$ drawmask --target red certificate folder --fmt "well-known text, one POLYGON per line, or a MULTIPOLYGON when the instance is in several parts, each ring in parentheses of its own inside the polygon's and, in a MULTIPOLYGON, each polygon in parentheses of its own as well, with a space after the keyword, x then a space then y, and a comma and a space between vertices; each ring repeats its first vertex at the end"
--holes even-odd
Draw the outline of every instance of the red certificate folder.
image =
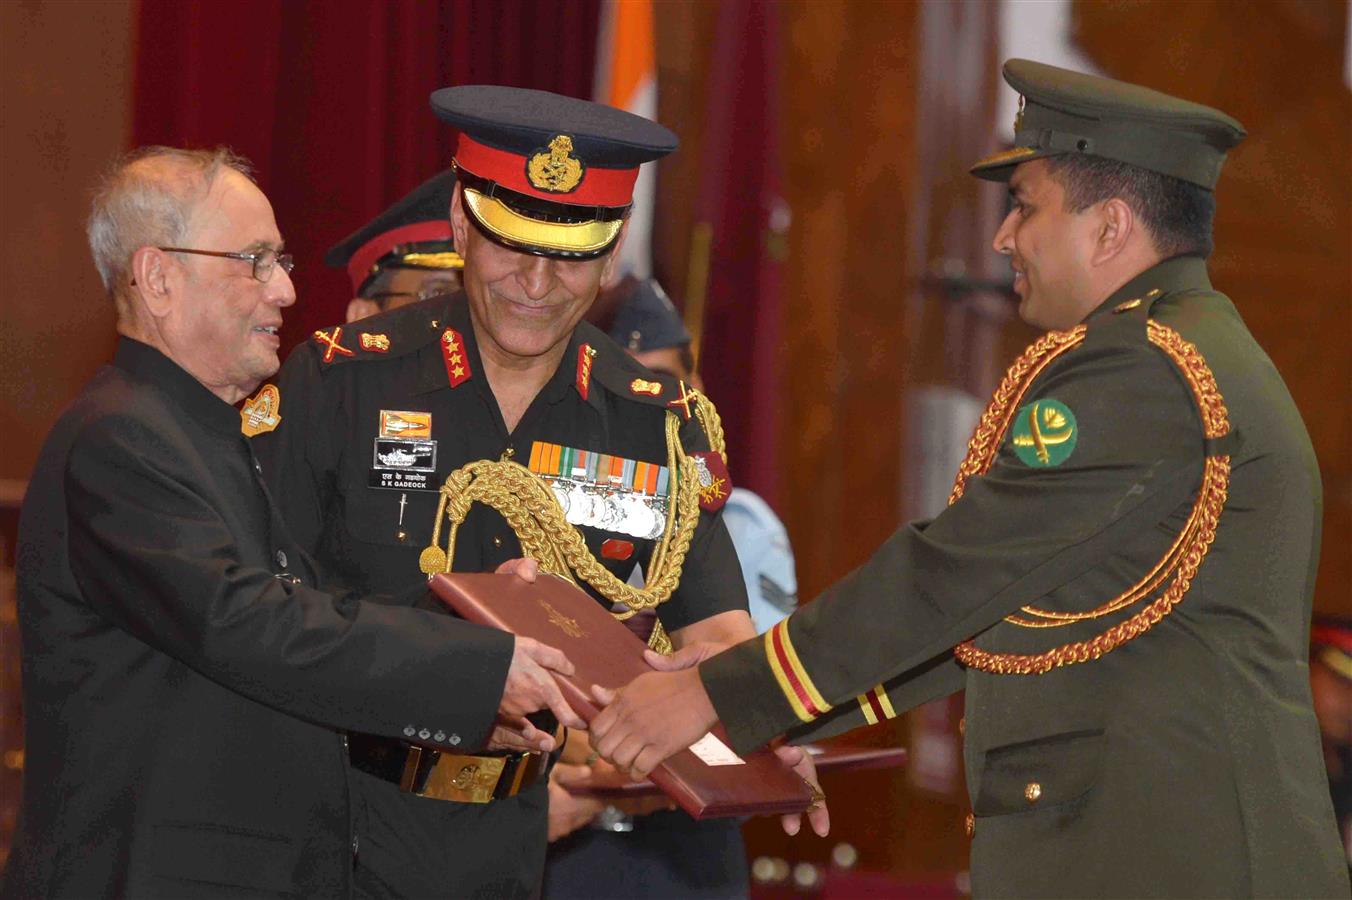
MULTIPOLYGON (((533 638, 563 651, 576 668, 573 677, 555 676, 566 700, 585 721, 592 721, 600 712, 589 693, 592 684, 615 689, 652 670, 643 658, 645 644, 584 591, 562 579, 542 572, 534 585, 512 575, 455 573, 434 575, 429 586, 438 597, 465 619, 533 638)), ((672 755, 650 774, 651 780, 695 819, 799 812, 811 805, 811 787, 767 749, 740 757, 729 749, 720 724, 691 748, 672 755)))
MULTIPOLYGON (((818 775, 838 771, 852 771, 900 767, 907 759, 907 750, 903 748, 875 748, 833 745, 829 746, 805 745, 804 749, 812 756, 818 775)), ((662 791, 650 780, 636 781, 617 771, 608 770, 597 774, 586 780, 567 784, 567 790, 574 795, 594 797, 605 800, 628 799, 656 795, 662 791)))

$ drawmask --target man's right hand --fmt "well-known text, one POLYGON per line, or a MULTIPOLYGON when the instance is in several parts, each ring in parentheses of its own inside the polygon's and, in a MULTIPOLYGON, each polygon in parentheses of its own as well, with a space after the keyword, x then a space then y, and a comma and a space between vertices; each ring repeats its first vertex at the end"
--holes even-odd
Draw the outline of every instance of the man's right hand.
POLYGON ((565 700, 551 672, 567 676, 573 674, 575 668, 561 651, 530 638, 517 636, 511 661, 498 710, 499 722, 518 723, 528 714, 548 708, 559 722, 569 727, 582 729, 587 725, 565 700))

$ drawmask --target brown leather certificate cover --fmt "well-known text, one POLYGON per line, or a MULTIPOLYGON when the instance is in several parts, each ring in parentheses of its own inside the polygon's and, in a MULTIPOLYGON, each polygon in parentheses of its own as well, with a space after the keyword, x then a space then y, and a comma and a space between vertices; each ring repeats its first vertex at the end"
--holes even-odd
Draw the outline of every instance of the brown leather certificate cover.
MULTIPOLYGON (((804 749, 812 756, 818 775, 832 772, 892 768, 903 765, 907 757, 906 748, 887 748, 805 745, 804 749)), ((612 800, 636 798, 656 795, 662 791, 650 780, 636 781, 617 771, 607 770, 586 780, 567 784, 567 789, 571 794, 612 800)))
MULTIPOLYGON (((512 575, 456 573, 435 575, 430 582, 432 592, 464 618, 535 639, 565 652, 577 671, 572 677, 555 676, 565 698, 584 720, 590 721, 600 713, 589 692, 592 684, 616 689, 651 669, 642 657, 646 645, 590 596, 563 579, 542 572, 534 585, 512 575)), ((720 725, 689 749, 674 754, 651 773, 651 780, 695 819, 800 812, 811 804, 811 790, 807 783, 766 749, 739 758, 727 745, 720 725)))

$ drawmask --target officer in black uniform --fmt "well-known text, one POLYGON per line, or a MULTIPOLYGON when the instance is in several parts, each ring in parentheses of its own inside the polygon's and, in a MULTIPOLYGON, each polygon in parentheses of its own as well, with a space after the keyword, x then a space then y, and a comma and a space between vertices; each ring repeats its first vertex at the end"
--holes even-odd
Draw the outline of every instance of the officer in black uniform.
MULTIPOLYGON (((581 320, 614 260, 639 165, 674 150, 676 137, 656 123, 608 107, 537 91, 480 86, 443 89, 431 97, 438 117, 461 129, 455 157, 458 181, 449 212, 456 246, 463 255, 465 292, 420 302, 342 327, 323 329, 290 356, 280 378, 284 424, 257 443, 270 484, 298 541, 315 555, 327 580, 350 587, 381 585, 390 592, 419 583, 449 550, 454 571, 487 571, 523 553, 517 537, 497 511, 475 505, 449 548, 431 548, 439 488, 448 475, 472 462, 509 460, 526 466, 549 483, 595 559, 621 583, 641 563, 650 583, 672 563, 666 540, 677 495, 671 464, 698 459, 700 504, 678 583, 657 613, 674 647, 753 635, 735 553, 717 512, 730 489, 720 459, 721 432, 711 406, 686 385, 642 368, 600 331, 581 320)), ((525 779, 503 778, 487 797, 427 775, 427 767, 492 766, 503 753, 473 746, 412 761, 406 745, 353 735, 351 779, 358 837, 357 890, 368 895, 522 896, 538 890, 545 847, 547 764, 511 752, 506 770, 525 768, 525 779)), ((481 687, 468 679, 445 687, 472 697, 481 687)), ((608 608, 614 598, 586 584, 608 608)))
POLYGON ((329 249, 324 258, 326 266, 345 269, 351 280, 354 299, 349 302, 345 318, 348 323, 387 310, 458 290, 463 260, 455 249, 447 214, 455 185, 454 170, 447 169, 421 184, 370 221, 329 249))
POLYGON ((1023 97, 1012 149, 977 163, 973 174, 1007 183, 1013 203, 992 244, 1010 259, 1022 319, 1050 330, 1012 365, 976 429, 946 510, 931 521, 903 525, 865 564, 765 634, 686 670, 646 674, 635 680, 590 725, 601 756, 641 773, 721 718, 735 750, 744 751, 788 730, 797 738, 823 737, 888 717, 931 698, 964 689, 973 891, 977 896, 1349 896, 1310 701, 1307 640, 1319 541, 1320 473, 1302 420, 1280 377, 1228 298, 1213 288, 1206 271, 1215 188, 1225 154, 1245 136, 1240 124, 1220 111, 1135 85, 1012 59, 1004 77, 1023 97))

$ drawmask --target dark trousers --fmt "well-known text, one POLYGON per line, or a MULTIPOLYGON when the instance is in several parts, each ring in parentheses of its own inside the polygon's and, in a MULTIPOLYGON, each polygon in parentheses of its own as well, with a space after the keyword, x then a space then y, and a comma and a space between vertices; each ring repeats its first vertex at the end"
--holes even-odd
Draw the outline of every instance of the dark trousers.
POLYGON ((584 828, 550 845, 545 866, 544 900, 618 900, 622 898, 746 898, 749 889, 748 870, 739 821, 725 819, 697 822, 681 811, 661 812, 636 818, 633 832, 610 832, 584 828))
POLYGON ((547 834, 547 794, 544 780, 514 797, 483 804, 468 804, 419 797, 399 790, 397 786, 349 768, 357 851, 354 868, 354 894, 360 898, 489 898, 509 900, 539 896, 547 834))

